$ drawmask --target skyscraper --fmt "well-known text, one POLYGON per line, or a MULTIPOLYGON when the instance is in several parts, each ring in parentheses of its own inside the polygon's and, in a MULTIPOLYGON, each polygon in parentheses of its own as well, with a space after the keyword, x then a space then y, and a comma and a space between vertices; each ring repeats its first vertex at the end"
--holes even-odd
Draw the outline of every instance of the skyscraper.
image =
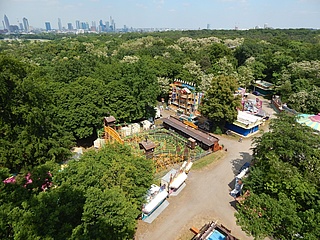
POLYGON ((51 31, 51 26, 50 22, 45 22, 46 30, 47 31, 51 31))
POLYGON ((89 26, 89 24, 85 22, 81 22, 80 29, 88 30, 89 26))
POLYGON ((102 20, 100 20, 99 23, 99 31, 103 32, 106 31, 106 26, 104 25, 102 20))
POLYGON ((80 26, 80 21, 78 20, 76 20, 76 29, 81 29, 80 26))
POLYGON ((58 27, 59 31, 62 31, 62 25, 61 20, 62 19, 58 18, 58 27))
POLYGON ((23 20, 24 30, 25 32, 29 32, 29 26, 28 19, 24 17, 23 20))
POLYGON ((92 24, 90 30, 91 31, 95 32, 97 30, 96 26, 96 22, 94 21, 92 21, 92 24))
POLYGON ((8 17, 5 15, 4 15, 5 29, 7 29, 10 33, 10 26, 8 17))
POLYGON ((114 32, 116 27, 115 24, 114 19, 112 19, 111 15, 110 18, 110 31, 113 31, 114 32))
POLYGON ((67 26, 68 24, 68 29, 69 31, 73 30, 73 28, 72 23, 68 23, 67 26))

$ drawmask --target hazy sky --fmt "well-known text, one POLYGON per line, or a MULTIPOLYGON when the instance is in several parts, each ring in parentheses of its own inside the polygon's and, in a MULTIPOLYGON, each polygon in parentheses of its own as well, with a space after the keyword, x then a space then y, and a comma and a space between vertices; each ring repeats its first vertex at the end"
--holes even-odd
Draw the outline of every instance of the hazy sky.
MULTIPOLYGON (((75 21, 88 22, 90 26, 92 21, 109 21, 111 15, 115 21, 116 27, 121 28, 124 24, 128 27, 139 28, 155 27, 156 28, 166 28, 203 29, 209 24, 211 29, 232 29, 237 26, 241 29, 253 28, 257 26, 263 27, 266 23, 269 27, 280 28, 315 28, 320 29, 320 0, 112 0, 114 1, 106 0, 0 0, 0 17, 2 21, 5 13, 8 17, 11 25, 18 25, 18 21, 21 22, 23 17, 27 18, 30 26, 41 28, 45 28, 45 22, 49 21, 54 29, 58 29, 58 18, 60 18, 65 28, 70 21, 75 28, 75 21)), ((0 29, 4 29, 1 22, 0 29)))

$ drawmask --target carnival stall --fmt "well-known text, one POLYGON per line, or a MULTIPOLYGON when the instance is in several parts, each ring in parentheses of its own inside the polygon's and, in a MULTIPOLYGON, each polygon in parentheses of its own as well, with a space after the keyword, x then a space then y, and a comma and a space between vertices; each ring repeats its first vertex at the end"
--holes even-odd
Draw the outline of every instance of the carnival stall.
POLYGON ((176 193, 183 188, 184 183, 188 176, 187 175, 187 174, 190 170, 193 164, 189 159, 188 161, 184 161, 182 165, 179 170, 173 169, 172 169, 165 175, 161 178, 161 186, 165 188, 169 193, 169 194, 176 193))
POLYGON ((243 184, 242 180, 244 176, 248 173, 250 165, 250 163, 246 162, 241 168, 239 173, 235 178, 235 185, 234 189, 230 192, 230 195, 235 198, 240 196, 242 191, 243 185, 243 184))
POLYGON ((198 230, 196 234, 191 240, 240 240, 231 234, 231 230, 227 228, 223 225, 222 224, 218 225, 217 222, 213 222, 213 221, 206 224, 199 230, 198 230))
POLYGON ((153 183, 147 193, 146 198, 146 202, 143 206, 142 211, 142 219, 144 219, 149 216, 165 201, 168 196, 168 193, 164 187, 160 187, 154 184, 153 183))
POLYGON ((171 182, 169 186, 170 190, 171 191, 175 192, 176 191, 180 188, 180 186, 184 183, 187 178, 187 174, 186 173, 182 171, 183 172, 177 172, 179 173, 175 175, 171 182))

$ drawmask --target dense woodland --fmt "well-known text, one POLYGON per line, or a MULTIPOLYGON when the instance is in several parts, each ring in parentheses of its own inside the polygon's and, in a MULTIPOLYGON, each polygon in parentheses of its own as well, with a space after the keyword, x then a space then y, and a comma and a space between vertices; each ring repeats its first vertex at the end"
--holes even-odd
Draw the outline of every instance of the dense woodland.
MULTIPOLYGON (((314 114, 320 112, 320 30, 294 29, 280 30, 265 29, 242 31, 197 31, 113 34, 56 35, 52 34, 11 36, 11 41, 0 41, 0 184, 0 239, 130 239, 134 235, 136 220, 145 193, 153 179, 153 163, 130 154, 130 149, 124 146, 112 145, 100 152, 88 152, 79 162, 71 160, 63 171, 60 164, 70 159, 70 148, 83 140, 95 138, 102 127, 104 116, 113 115, 120 122, 133 122, 154 116, 154 106, 161 97, 168 99, 169 84, 178 79, 194 83, 205 95, 201 111, 214 122, 213 132, 220 133, 226 121, 231 122, 236 119, 236 107, 240 104, 239 99, 233 97, 233 93, 239 86, 249 88, 257 79, 275 83, 275 91, 288 106, 299 112, 314 114), (16 184, 1 183, 12 174, 16 174, 16 184), (41 188, 44 182, 50 182, 45 192, 41 188), (31 174, 32 183, 27 185, 27 174, 31 174)), ((239 211, 239 222, 247 232, 257 237, 271 235, 279 239, 298 238, 302 236, 306 239, 319 239, 319 167, 319 137, 303 127, 297 126, 292 118, 282 116, 272 124, 272 131, 258 139, 255 151, 256 164, 246 185, 253 195, 239 211), (260 208, 275 209, 261 218, 248 214, 247 208, 255 210, 260 208), (267 201, 270 205, 263 207, 267 201)))
POLYGON ((256 147, 254 149, 254 164, 250 171, 248 178, 244 180, 244 189, 250 191, 250 195, 243 203, 236 215, 239 223, 246 232, 254 236, 258 239, 263 239, 267 236, 271 236, 275 239, 320 239, 320 135, 313 132, 312 128, 297 123, 294 117, 283 115, 271 121, 270 131, 255 140, 256 147))

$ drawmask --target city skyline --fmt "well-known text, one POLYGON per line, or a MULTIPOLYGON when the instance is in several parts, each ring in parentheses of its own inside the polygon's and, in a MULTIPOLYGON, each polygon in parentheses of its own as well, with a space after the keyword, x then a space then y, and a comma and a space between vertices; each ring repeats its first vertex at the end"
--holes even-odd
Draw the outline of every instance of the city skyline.
MULTIPOLYGON (((320 28, 320 1, 316 0, 285 0, 279 1, 271 0, 267 1, 259 0, 205 0, 201 1, 189 0, 179 0, 175 1, 161 0, 121 0, 112 2, 103 0, 14 0, 10 1, 1 1, 0 6, 0 16, 4 17, 6 15, 10 21, 10 25, 24 26, 24 18, 28 20, 29 27, 46 29, 46 22, 51 24, 51 29, 67 29, 70 22, 75 29, 76 21, 84 23, 89 23, 91 27, 94 21, 98 26, 101 19, 104 23, 109 21, 110 16, 116 20, 117 28, 129 27, 138 28, 202 29, 208 28, 213 29, 246 29, 266 26, 276 28, 320 28)), ((0 29, 4 29, 5 20, 0 29)))

